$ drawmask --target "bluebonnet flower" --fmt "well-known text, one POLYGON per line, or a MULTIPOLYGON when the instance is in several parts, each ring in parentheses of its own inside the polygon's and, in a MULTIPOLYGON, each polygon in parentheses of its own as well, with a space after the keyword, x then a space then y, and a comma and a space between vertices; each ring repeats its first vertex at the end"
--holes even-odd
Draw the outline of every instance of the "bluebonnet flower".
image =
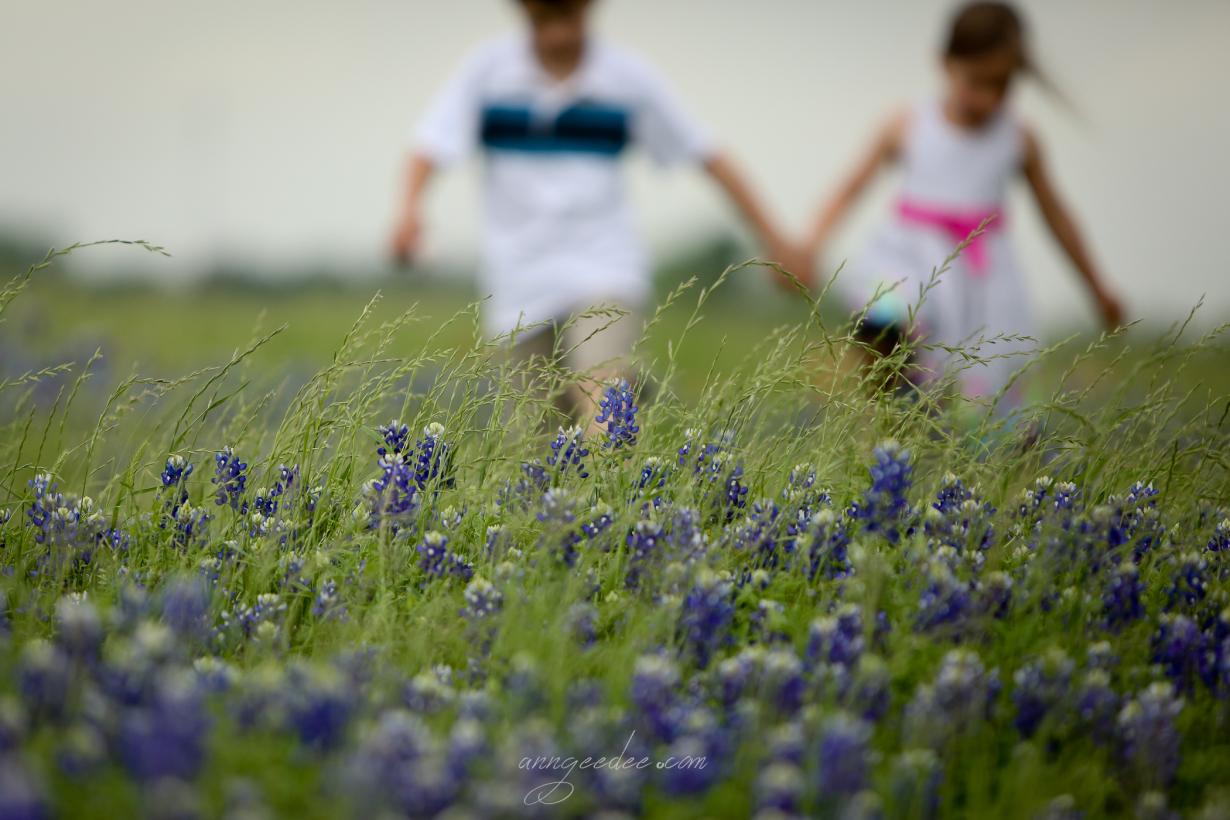
POLYGON ((270 730, 283 728, 286 681, 282 666, 266 665, 237 676, 232 694, 227 700, 228 711, 240 728, 245 731, 261 728, 270 730))
POLYGON ((1122 756, 1144 783, 1164 787, 1170 785, 1179 764, 1182 735, 1175 724, 1183 708, 1183 700, 1176 695, 1174 686, 1167 682, 1154 682, 1134 699, 1129 699, 1118 714, 1118 724, 1122 756))
POLYGON ((489 581, 480 577, 473 580, 464 588, 463 595, 466 606, 460 611, 461 615, 471 622, 483 621, 494 616, 500 612, 503 602, 503 593, 489 581))
POLYGON ((673 766, 662 769, 662 783, 664 791, 670 795, 696 795, 704 792, 716 783, 720 776, 719 767, 711 757, 711 748, 704 738, 689 733, 679 737, 672 742, 666 752, 667 758, 673 758, 673 766))
POLYGON ((927 585, 919 600, 916 628, 921 631, 927 631, 946 625, 959 625, 967 614, 970 607, 970 584, 959 579, 948 566, 938 561, 932 561, 928 567, 926 575, 927 585))
POLYGON ((1216 553, 1223 557, 1230 556, 1230 518, 1224 518, 1217 524, 1211 537, 1206 546, 1206 552, 1216 553))
POLYGON ((487 526, 485 534, 485 547, 488 555, 494 559, 498 558, 502 556, 509 540, 508 536, 503 525, 499 523, 487 526))
POLYGON ((1090 644, 1086 650, 1086 658, 1087 666, 1091 669, 1100 669, 1108 672, 1112 671, 1118 659, 1109 641, 1099 641, 1090 644))
POLYGON ((1119 698, 1110 685, 1110 674, 1102 669, 1093 669, 1086 673, 1075 695, 1075 710, 1080 723, 1086 730, 1093 741, 1099 744, 1107 744, 1113 739, 1119 707, 1119 698))
MULTIPOLYGON (((106 739, 98 727, 87 722, 79 722, 69 727, 64 733, 55 751, 57 766, 63 774, 73 780, 82 781, 99 771, 107 763, 108 753, 106 739)), ((1 809, 0 817, 7 817, 1 809)))
POLYGON ((162 621, 182 640, 203 639, 207 635, 209 627, 209 592, 205 585, 196 579, 176 578, 165 585, 160 594, 160 605, 162 621))
POLYGON ((1108 500, 1117 510, 1108 534, 1108 547, 1114 548, 1124 544, 1133 543, 1133 559, 1139 563, 1160 541, 1163 534, 1157 506, 1158 491, 1150 484, 1146 486, 1137 481, 1122 499, 1111 496, 1108 500))
POLYGON ((651 568, 662 561, 665 540, 661 524, 651 519, 640 519, 626 537, 626 543, 629 557, 626 587, 637 588, 651 568))
POLYGON ((188 477, 193 472, 194 466, 181 455, 170 455, 167 460, 165 467, 160 476, 163 488, 163 494, 167 496, 165 504, 170 515, 174 516, 176 507, 188 500, 188 494, 184 486, 188 477))
POLYGON ((943 770, 935 753, 929 749, 914 748, 903 751, 894 759, 891 770, 889 785, 894 817, 930 820, 938 814, 940 803, 940 787, 943 777, 943 770))
POLYGON ((1069 511, 1074 508, 1079 497, 1079 489, 1075 484, 1068 482, 1056 482, 1048 476, 1041 476, 1036 479, 1034 487, 1024 489, 1021 494, 1021 502, 1018 508, 1018 515, 1023 518, 1031 518, 1040 513, 1069 511))
POLYGON ((278 581, 278 586, 289 594, 314 591, 314 585, 309 561, 305 556, 295 553, 291 553, 280 556, 278 563, 278 570, 282 573, 278 581))
POLYGON ((714 675, 714 679, 719 699, 728 709, 741 699, 761 669, 766 651, 764 647, 753 645, 745 648, 734 657, 723 660, 717 665, 714 675))
POLYGON ((1001 687, 997 669, 988 673, 980 657, 971 650, 955 649, 948 652, 933 683, 919 685, 912 701, 906 709, 907 724, 912 734, 926 745, 941 745, 949 736, 961 734, 988 717, 1001 687))
POLYGON ((763 657, 760 672, 760 686, 763 696, 774 709, 783 714, 788 715, 795 713, 801 707, 806 688, 806 681, 803 664, 791 648, 775 648, 768 651, 763 657))
POLYGON ((48 800, 41 780, 14 755, 2 755, 0 759, 0 816, 8 820, 45 820, 53 816, 51 805, 48 800))
POLYGON ((678 716, 676 707, 679 699, 679 689, 682 679, 678 664, 666 655, 658 654, 647 654, 640 657, 635 661, 631 683, 630 700, 640 716, 646 721, 653 736, 663 740, 669 740, 675 736, 678 716))
POLYGON ((850 542, 850 533, 845 521, 838 518, 832 510, 824 509, 812 515, 806 523, 806 531, 811 541, 805 541, 808 557, 808 580, 814 580, 818 575, 827 579, 845 578, 852 570, 848 555, 848 549, 850 542))
POLYGON ((802 720, 796 718, 780 724, 768 731, 765 735, 766 759, 772 762, 786 762, 796 765, 801 765, 808 754, 807 739, 802 720))
POLYGON ((56 617, 59 628, 59 642, 70 656, 80 660, 90 662, 97 659, 105 634, 103 625, 97 609, 84 595, 73 593, 59 600, 56 606, 56 617))
POLYGON ((277 514, 279 506, 279 499, 294 489, 299 480, 299 469, 298 465, 289 468, 284 465, 279 465, 277 471, 277 478, 271 488, 257 488, 252 506, 265 517, 272 517, 277 514))
POLYGON ((505 683, 505 691, 507 695, 508 712, 518 718, 545 710, 550 700, 539 665, 533 657, 523 651, 512 658, 512 668, 505 683))
POLYGON ((1161 664, 1167 676, 1173 680, 1180 691, 1190 691, 1197 681, 1203 681, 1212 687, 1215 683, 1216 669, 1216 660, 1207 638, 1194 620, 1182 614, 1163 613, 1159 619, 1159 627, 1152 637, 1152 646, 1155 662, 1161 664))
POLYGON ((57 492, 57 485, 48 473, 40 473, 26 483, 33 491, 33 498, 27 511, 27 525, 35 529, 34 539, 37 544, 47 543, 52 517, 55 511, 63 505, 63 495, 57 492))
POLYGON ((209 719, 201 694, 190 676, 165 676, 157 685, 154 700, 150 705, 128 710, 121 722, 119 740, 121 758, 128 772, 139 781, 151 782, 166 777, 188 780, 194 777, 204 762, 205 740, 209 719))
POLYGON ((692 507, 681 506, 671 509, 669 540, 675 560, 688 562, 698 559, 708 548, 708 535, 704 532, 700 511, 692 507))
POLYGON ((685 597, 680 614, 680 628, 683 645, 695 660, 698 667, 703 668, 707 667, 713 655, 730 644, 733 638, 731 632, 735 611, 733 585, 720 575, 704 568, 698 574, 694 584, 685 597))
POLYGON ((734 549, 747 550, 753 553, 750 562, 754 567, 777 567, 786 557, 781 552, 792 550, 794 546, 794 538, 783 539, 784 529, 780 507, 770 499, 761 499, 753 504, 752 514, 745 519, 742 525, 734 530, 731 545, 734 549))
POLYGON ((977 581, 974 585, 974 595, 973 608, 976 613, 983 616, 997 618, 1002 618, 1006 616, 1011 606, 1014 584, 1010 575, 1002 571, 995 571, 988 574, 983 580, 977 581))
POLYGON ((1189 611, 1203 600, 1207 592, 1208 584, 1205 575, 1208 566, 1206 561, 1194 552, 1187 552, 1172 560, 1175 567, 1171 577, 1171 583, 1167 589, 1167 609, 1181 608, 1189 611))
POLYGON ((585 469, 583 459, 590 454, 588 449, 584 447, 582 429, 578 426, 574 426, 566 430, 560 426, 558 436, 550 444, 553 454, 547 458, 547 464, 555 469, 557 474, 562 475, 574 468, 580 478, 587 478, 589 474, 585 469))
POLYGON ((1045 718, 1060 706, 1069 695, 1075 664, 1062 650, 1055 649, 1048 652, 1041 658, 1018 669, 1013 678, 1016 686, 1011 696, 1017 707, 1015 726, 1025 739, 1032 737, 1042 724, 1045 718))
POLYGON ((835 616, 819 618, 813 621, 810 627, 810 636, 807 651, 808 659, 813 663, 834 663, 853 668, 865 648, 865 640, 863 636, 862 609, 856 604, 843 604, 835 616))
POLYGON ((287 674, 287 689, 284 705, 287 724, 298 736, 303 746, 320 751, 328 751, 339 747, 356 705, 345 678, 333 667, 326 666, 315 668, 293 667, 287 674))
POLYGON ((207 540, 209 523, 212 519, 205 507, 195 507, 185 504, 178 508, 172 521, 172 530, 174 542, 186 549, 196 543, 207 540))
POLYGON ((1137 802, 1135 813, 1136 820, 1182 820, 1183 815, 1179 812, 1169 808, 1167 794, 1162 791, 1153 790, 1142 793, 1137 802))
POLYGON ((380 715, 375 726, 348 758, 345 773, 347 792, 359 804, 354 807, 356 816, 375 815, 381 807, 390 807, 403 814, 434 817, 454 801, 459 786, 436 737, 417 716, 403 710, 387 710, 380 715))
POLYGON ((756 806, 760 811, 768 810, 793 815, 798 811, 805 788, 804 776, 797 764, 780 760, 772 760, 759 772, 755 784, 756 806))
POLYGON ((26 711, 18 701, 6 695, 0 697, 0 758, 16 751, 26 737, 29 728, 26 711))
POLYGON ((826 720, 821 729, 817 758, 816 785, 822 800, 854 795, 866 786, 872 754, 868 747, 872 732, 872 726, 864 720, 843 712, 837 712, 826 720))
POLYGON ((214 456, 216 462, 215 477, 210 481, 218 487, 215 491, 215 503, 219 506, 228 505, 241 514, 248 514, 248 503, 241 500, 246 488, 247 476, 246 472, 248 465, 236 456, 232 447, 226 446, 214 456))
POLYGON ((663 488, 666 483, 666 476, 670 466, 663 458, 656 456, 649 456, 645 461, 637 482, 637 489, 641 491, 653 491, 663 488))
POLYGON ((845 708, 868 721, 877 722, 886 716, 891 706, 892 696, 892 679, 887 664, 879 657, 869 654, 863 654, 859 659, 850 684, 840 699, 845 708))
POLYGON ((756 610, 749 615, 750 637, 752 641, 767 645, 787 644, 791 642, 791 637, 785 630, 785 607, 781 603, 768 599, 762 599, 758 602, 756 610))
POLYGON ((549 485, 551 477, 547 467, 543 466, 538 458, 531 462, 523 462, 521 466, 522 476, 515 485, 509 480, 499 493, 498 504, 503 505, 516 503, 523 507, 527 506, 532 500, 539 497, 549 485))
POLYGON ((609 505, 599 504, 591 508, 589 519, 581 527, 581 532, 591 542, 596 541, 613 523, 613 511, 609 505))
POLYGON ((467 776, 476 762, 488 758, 491 752, 488 746, 482 723, 476 719, 462 717, 455 721, 449 733, 447 755, 448 765, 454 777, 461 781, 467 776))
POLYGON ((565 488, 551 488, 542 497, 542 508, 537 517, 545 526, 540 542, 548 548, 556 559, 568 567, 574 567, 578 559, 577 547, 582 540, 575 525, 576 498, 565 488))
POLYGON ((420 490, 426 490, 429 484, 434 482, 443 487, 453 487, 455 480, 452 474, 453 450, 452 444, 443 440, 445 429, 443 425, 437 422, 432 422, 423 429, 423 438, 415 444, 414 478, 420 490))
POLYGON ((262 593, 257 596, 256 603, 247 607, 237 603, 231 611, 224 610, 221 614, 224 627, 246 638, 256 637, 263 626, 267 634, 272 630, 275 634, 280 626, 281 619, 287 610, 287 605, 277 593, 262 593))
POLYGON ((597 638, 598 611, 593 605, 582 602, 574 603, 569 609, 566 626, 569 633, 585 647, 595 645, 597 638))
POLYGON ((378 529, 387 525, 392 536, 404 531, 412 532, 415 527, 414 521, 420 506, 420 492, 412 467, 402 453, 386 453, 380 457, 377 464, 382 474, 366 484, 365 493, 369 499, 368 529, 378 529))
POLYGON ((872 483, 870 488, 864 492, 864 503, 857 509, 855 517, 863 522, 864 530, 881 533, 891 543, 897 543, 901 536, 901 528, 910 510, 907 495, 912 483, 912 469, 910 453, 893 440, 887 440, 874 449, 875 464, 870 468, 872 483))
POLYGON ((345 622, 349 620, 346 603, 335 580, 328 580, 322 584, 314 599, 311 611, 313 616, 321 620, 334 620, 345 622))
POLYGON ((1122 563, 1113 573, 1103 596, 1104 623, 1106 628, 1115 631, 1143 617, 1145 612, 1141 599, 1144 592, 1144 587, 1135 564, 1131 563, 1122 563))
POLYGON ((846 804, 840 816, 840 820, 883 820, 883 803, 878 794, 870 790, 865 790, 853 796, 846 804))
POLYGON ((378 428, 378 433, 385 443, 377 448, 377 455, 382 456, 400 453, 405 451, 409 436, 409 427, 394 418, 387 425, 383 425, 378 428))
POLYGON ((635 422, 635 415, 639 408, 635 406, 633 392, 625 379, 617 379, 608 383, 599 404, 600 410, 596 418, 597 423, 606 425, 604 448, 617 450, 625 446, 634 446, 639 428, 635 422))
POLYGON ((212 656, 206 656, 193 661, 193 671, 197 678, 198 683, 204 692, 211 693, 224 692, 230 689, 237 677, 237 671, 230 665, 212 656))
POLYGON ((467 583, 473 576, 472 564, 449 548, 449 538, 442 533, 433 531, 426 534, 416 549, 420 556, 418 566, 427 576, 427 581, 454 579, 467 583))
POLYGON ((72 671, 68 657, 57 647, 38 638, 27 643, 22 651, 18 665, 18 692, 34 711, 55 716, 63 712, 69 693, 72 671))
POLYGON ((924 520, 924 530, 934 544, 950 546, 962 553, 974 552, 967 557, 978 569, 984 557, 981 552, 989 547, 996 533, 990 522, 997 511, 989 504, 981 501, 976 489, 967 488, 960 478, 948 472, 943 478, 935 501, 928 507, 924 520))
POLYGON ((1045 808, 1034 816, 1034 820, 1083 820, 1085 813, 1075 807, 1075 801, 1071 794, 1063 794, 1052 799, 1047 803, 1045 808))

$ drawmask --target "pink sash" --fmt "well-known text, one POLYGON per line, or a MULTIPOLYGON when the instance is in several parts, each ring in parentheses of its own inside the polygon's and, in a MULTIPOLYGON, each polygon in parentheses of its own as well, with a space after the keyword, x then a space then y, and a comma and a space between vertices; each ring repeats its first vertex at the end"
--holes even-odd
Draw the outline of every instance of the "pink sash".
POLYGON ((897 205, 898 215, 906 221, 942 229, 947 232, 955 244, 963 243, 987 218, 996 217, 985 226, 983 233, 971 240, 964 250, 963 255, 972 273, 977 277, 986 276, 989 260, 983 240, 992 232, 1003 228, 1005 221, 1001 208, 997 207, 983 210, 951 211, 902 198, 897 205))

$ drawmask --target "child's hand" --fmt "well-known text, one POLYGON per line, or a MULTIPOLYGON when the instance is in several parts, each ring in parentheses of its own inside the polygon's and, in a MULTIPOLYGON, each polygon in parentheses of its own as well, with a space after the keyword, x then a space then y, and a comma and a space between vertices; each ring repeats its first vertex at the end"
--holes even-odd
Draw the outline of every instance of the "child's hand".
POLYGON ((395 226, 391 250, 394 261, 400 266, 404 266, 410 263, 420 250, 422 231, 421 219, 417 210, 407 210, 397 222, 395 226))
MULTIPOLYGON (((814 279, 814 273, 812 256, 802 245, 780 239, 768 248, 768 260, 775 263, 781 268, 790 273, 804 286, 810 288, 814 279)), ((798 289, 794 282, 774 270, 771 274, 774 283, 787 292, 797 293, 798 289)))
POLYGON ((1123 325, 1123 307, 1116 297, 1107 291, 1100 288, 1095 294, 1095 298, 1102 316, 1104 325, 1107 329, 1112 331, 1123 325))

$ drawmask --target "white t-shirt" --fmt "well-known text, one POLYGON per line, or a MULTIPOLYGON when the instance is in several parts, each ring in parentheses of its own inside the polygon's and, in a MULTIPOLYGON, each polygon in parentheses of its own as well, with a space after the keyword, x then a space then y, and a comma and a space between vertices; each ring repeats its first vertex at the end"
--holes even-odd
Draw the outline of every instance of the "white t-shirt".
POLYGON ((478 48, 439 92, 413 134, 414 148, 440 167, 459 163, 478 147, 484 150, 484 260, 480 281, 482 293, 491 295, 484 318, 489 332, 498 335, 605 301, 636 305, 646 300, 650 289, 648 257, 634 228, 625 195, 619 159, 628 145, 642 145, 659 165, 705 161, 716 153, 715 141, 644 59, 599 38, 588 38, 580 65, 563 83, 546 74, 533 52, 529 31, 500 36, 478 48))

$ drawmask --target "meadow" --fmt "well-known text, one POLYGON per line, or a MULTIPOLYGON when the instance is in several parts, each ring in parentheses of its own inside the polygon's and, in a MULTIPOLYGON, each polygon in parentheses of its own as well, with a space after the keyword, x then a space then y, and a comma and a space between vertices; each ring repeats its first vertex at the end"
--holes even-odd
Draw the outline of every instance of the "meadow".
MULTIPOLYGON (((608 385, 596 434, 527 400, 464 295, 391 283, 382 296, 323 286, 256 296, 222 288, 179 294, 68 288, 50 266, 17 272, 0 296, 0 614, 0 819, 45 817, 782 818, 1006 818, 1051 819, 1230 817, 1230 479, 1226 457, 1230 391, 1221 332, 1133 331, 1054 344, 1031 369, 1040 401, 1013 417, 945 394, 888 390, 892 360, 866 371, 843 317, 801 299, 755 314, 719 294, 729 281, 673 288, 645 329, 643 386, 608 385)), ((562 390, 569 374, 544 366, 538 376, 562 390)))

